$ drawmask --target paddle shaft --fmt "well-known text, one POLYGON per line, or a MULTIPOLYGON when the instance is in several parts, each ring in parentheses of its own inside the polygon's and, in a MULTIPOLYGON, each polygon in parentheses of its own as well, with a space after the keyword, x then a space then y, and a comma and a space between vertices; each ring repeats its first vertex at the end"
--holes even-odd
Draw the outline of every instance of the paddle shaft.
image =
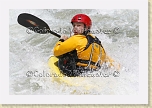
POLYGON ((62 36, 50 30, 50 32, 48 33, 55 35, 53 36, 57 36, 59 38, 62 36))

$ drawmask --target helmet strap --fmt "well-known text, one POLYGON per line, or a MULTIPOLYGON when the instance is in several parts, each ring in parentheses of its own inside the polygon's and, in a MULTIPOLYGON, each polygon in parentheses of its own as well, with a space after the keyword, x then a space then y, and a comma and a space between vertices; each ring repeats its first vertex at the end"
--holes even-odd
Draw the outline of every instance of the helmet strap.
POLYGON ((90 31, 90 29, 87 29, 86 31, 86 27, 85 25, 83 35, 87 36, 90 31))

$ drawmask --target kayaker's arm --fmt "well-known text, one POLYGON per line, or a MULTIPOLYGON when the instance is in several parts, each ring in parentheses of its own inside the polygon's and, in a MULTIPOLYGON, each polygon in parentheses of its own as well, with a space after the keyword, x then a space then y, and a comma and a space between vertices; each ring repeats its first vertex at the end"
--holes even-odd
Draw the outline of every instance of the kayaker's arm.
POLYGON ((76 37, 70 37, 70 38, 64 41, 63 39, 60 39, 60 41, 56 43, 55 47, 54 48, 54 54, 55 56, 59 56, 67 53, 72 51, 76 49, 77 45, 77 42, 73 40, 76 40, 74 38, 76 37))

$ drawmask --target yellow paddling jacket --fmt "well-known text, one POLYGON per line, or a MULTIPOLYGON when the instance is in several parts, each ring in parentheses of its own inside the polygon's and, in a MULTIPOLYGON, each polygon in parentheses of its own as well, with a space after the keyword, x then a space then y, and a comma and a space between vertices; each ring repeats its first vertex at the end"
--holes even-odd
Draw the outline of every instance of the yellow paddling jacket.
POLYGON ((73 51, 76 50, 77 57, 76 64, 77 66, 81 66, 86 67, 88 66, 92 68, 97 68, 97 62, 99 66, 100 65, 105 61, 106 55, 104 49, 101 44, 100 40, 96 37, 90 34, 91 35, 84 36, 86 35, 74 35, 69 38, 66 40, 62 42, 62 41, 57 42, 54 48, 54 55, 58 57, 65 54, 73 51))

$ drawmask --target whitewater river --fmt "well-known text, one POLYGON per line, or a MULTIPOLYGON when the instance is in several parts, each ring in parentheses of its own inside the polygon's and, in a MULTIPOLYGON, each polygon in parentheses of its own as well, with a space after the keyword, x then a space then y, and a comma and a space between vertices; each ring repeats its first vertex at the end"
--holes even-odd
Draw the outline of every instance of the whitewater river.
MULTIPOLYGON (((59 94, 71 95, 75 94, 82 95, 92 94, 97 95, 137 95, 139 91, 139 35, 139 10, 78 10, 64 10, 60 9, 56 10, 33 10, 9 10, 9 93, 12 95, 54 95, 59 94), (106 76, 90 77, 84 77, 83 80, 76 79, 72 80, 74 85, 76 82, 79 86, 69 86, 64 83, 59 83, 52 80, 52 77, 47 77, 46 75, 50 74, 51 71, 48 66, 48 60, 51 55, 53 55, 53 48, 55 43, 60 39, 50 34, 41 34, 35 33, 18 24, 17 19, 18 15, 22 13, 29 13, 34 15, 44 20, 48 24, 51 29, 59 34, 64 35, 64 34, 70 36, 72 25, 71 27, 70 20, 75 14, 82 13, 89 15, 91 18, 93 23, 92 28, 92 33, 98 37, 101 41, 104 48, 109 56, 113 58, 117 63, 120 63, 120 68, 119 75, 116 77, 113 75, 114 69, 107 69, 106 73, 112 73, 106 76), (30 77, 29 77, 27 72, 32 72, 36 74, 30 77)), ((104 70, 100 70, 96 74, 101 72, 104 70)))

